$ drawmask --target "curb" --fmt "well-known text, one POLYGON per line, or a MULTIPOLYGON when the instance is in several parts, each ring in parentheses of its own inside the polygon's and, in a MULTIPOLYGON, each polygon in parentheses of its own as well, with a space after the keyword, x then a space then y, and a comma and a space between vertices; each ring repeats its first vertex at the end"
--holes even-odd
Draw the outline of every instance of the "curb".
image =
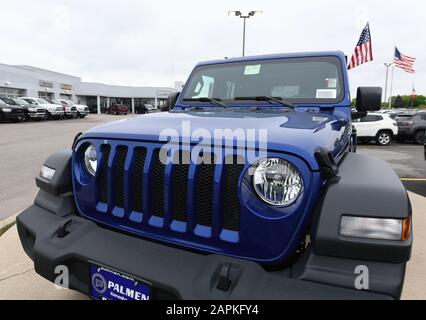
POLYGON ((11 227, 16 223, 16 218, 17 216, 20 212, 10 217, 0 221, 0 237, 11 227))

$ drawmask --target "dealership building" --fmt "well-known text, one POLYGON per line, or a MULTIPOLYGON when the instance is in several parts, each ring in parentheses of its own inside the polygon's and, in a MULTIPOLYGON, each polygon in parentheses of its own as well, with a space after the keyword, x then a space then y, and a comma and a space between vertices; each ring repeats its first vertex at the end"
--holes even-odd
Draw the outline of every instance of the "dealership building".
POLYGON ((16 98, 25 96, 34 97, 56 99, 69 99, 81 104, 89 105, 91 112, 102 113, 106 111, 108 107, 114 104, 126 104, 133 113, 138 112, 143 106, 150 105, 155 106, 158 110, 166 103, 168 95, 177 89, 166 87, 137 87, 110 85, 99 83, 83 82, 80 77, 73 76, 26 65, 12 65, 0 64, 0 97, 16 98))

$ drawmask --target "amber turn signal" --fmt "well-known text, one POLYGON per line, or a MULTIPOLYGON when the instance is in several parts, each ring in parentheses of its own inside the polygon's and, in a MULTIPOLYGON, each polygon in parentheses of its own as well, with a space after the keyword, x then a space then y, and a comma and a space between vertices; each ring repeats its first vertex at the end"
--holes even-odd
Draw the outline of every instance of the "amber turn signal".
POLYGON ((409 239, 411 231, 411 220, 409 217, 402 220, 402 226, 401 239, 402 241, 407 240, 409 239))

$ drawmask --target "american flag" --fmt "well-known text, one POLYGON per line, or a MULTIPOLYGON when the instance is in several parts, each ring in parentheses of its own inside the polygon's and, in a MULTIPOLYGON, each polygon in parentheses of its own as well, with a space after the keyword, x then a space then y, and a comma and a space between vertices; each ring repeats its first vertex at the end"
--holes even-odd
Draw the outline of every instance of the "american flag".
POLYGON ((348 67, 349 70, 369 61, 372 61, 373 59, 372 45, 370 32, 369 23, 367 23, 361 34, 360 38, 356 46, 348 67))
POLYGON ((394 59, 393 61, 396 67, 400 68, 409 73, 415 73, 415 71, 413 68, 413 66, 416 60, 416 58, 411 57, 401 54, 401 53, 395 46, 395 52, 394 59))

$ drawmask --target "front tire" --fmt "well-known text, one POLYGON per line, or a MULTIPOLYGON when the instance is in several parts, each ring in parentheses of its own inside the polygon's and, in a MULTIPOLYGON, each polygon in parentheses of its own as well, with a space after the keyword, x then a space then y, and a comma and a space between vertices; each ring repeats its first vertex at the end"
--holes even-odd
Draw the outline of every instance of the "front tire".
POLYGON ((376 134, 376 139, 375 139, 377 144, 382 146, 386 146, 390 144, 392 137, 390 133, 386 131, 380 131, 382 132, 378 132, 377 136, 376 134))
POLYGON ((416 144, 424 145, 426 142, 426 132, 424 130, 420 130, 416 132, 414 136, 414 140, 416 144))

